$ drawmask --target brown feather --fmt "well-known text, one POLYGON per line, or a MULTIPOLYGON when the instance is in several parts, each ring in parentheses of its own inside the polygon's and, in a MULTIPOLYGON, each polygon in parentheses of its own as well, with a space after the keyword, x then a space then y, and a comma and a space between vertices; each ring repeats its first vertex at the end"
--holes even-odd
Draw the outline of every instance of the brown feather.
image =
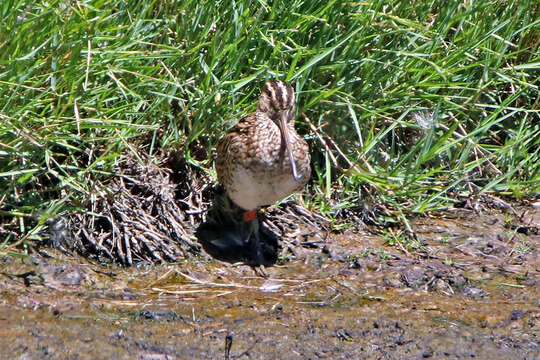
POLYGON ((310 178, 310 158, 308 145, 296 132, 294 128, 294 112, 295 106, 294 91, 290 85, 285 82, 275 80, 267 83, 265 89, 260 97, 257 111, 242 118, 225 136, 218 144, 216 166, 218 177, 218 181, 224 185, 230 198, 238 205, 248 211, 262 206, 269 205, 294 192, 302 189, 310 178), (283 111, 287 117, 287 129, 282 129, 289 133, 291 148, 299 176, 299 180, 294 180, 292 173, 291 163, 279 125, 279 119, 283 111))

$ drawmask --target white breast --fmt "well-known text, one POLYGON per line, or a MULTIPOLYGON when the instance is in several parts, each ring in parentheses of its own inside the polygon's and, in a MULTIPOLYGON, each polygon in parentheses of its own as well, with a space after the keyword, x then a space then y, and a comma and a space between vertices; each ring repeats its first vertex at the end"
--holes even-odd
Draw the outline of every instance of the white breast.
POLYGON ((256 177, 253 172, 246 168, 239 167, 233 172, 234 176, 232 183, 235 185, 227 189, 231 200, 243 209, 250 210, 273 204, 297 190, 301 183, 294 180, 292 174, 286 174, 276 175, 268 173, 263 175, 259 174, 256 177))

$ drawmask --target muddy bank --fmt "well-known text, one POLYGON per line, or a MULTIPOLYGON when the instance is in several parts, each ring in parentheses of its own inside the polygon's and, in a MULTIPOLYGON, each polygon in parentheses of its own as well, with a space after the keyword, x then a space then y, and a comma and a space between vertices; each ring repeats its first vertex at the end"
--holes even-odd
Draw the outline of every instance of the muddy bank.
POLYGON ((391 230, 383 236, 355 233, 324 236, 302 236, 292 243, 284 242, 277 265, 266 268, 267 278, 258 277, 248 266, 235 266, 205 257, 191 259, 185 263, 152 266, 143 263, 131 268, 107 267, 79 257, 67 256, 56 250, 44 249, 27 257, 6 256, 1 259, 0 336, 0 358, 12 359, 187 359, 207 359, 226 358, 229 343, 228 358, 273 359, 340 359, 467 358, 536 359, 540 351, 540 272, 539 245, 540 211, 531 207, 518 210, 518 217, 494 211, 479 213, 463 209, 439 214, 434 218, 417 218, 410 221, 418 238, 409 241, 391 230))

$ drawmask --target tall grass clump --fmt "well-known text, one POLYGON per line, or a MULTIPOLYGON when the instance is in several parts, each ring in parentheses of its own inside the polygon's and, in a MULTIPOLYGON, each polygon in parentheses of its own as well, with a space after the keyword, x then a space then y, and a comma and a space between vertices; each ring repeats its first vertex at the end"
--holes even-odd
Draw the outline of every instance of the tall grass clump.
POLYGON ((3 0, 0 5, 0 238, 4 245, 16 240, 39 239, 47 218, 75 209, 83 209, 95 193, 95 182, 113 176, 127 156, 141 160, 141 152, 153 156, 163 149, 181 149, 188 163, 212 175, 212 148, 235 118, 254 109, 255 100, 265 80, 276 77, 292 82, 298 94, 298 131, 309 140, 314 160, 314 174, 306 204, 329 216, 366 200, 390 204, 402 214, 444 209, 463 196, 497 194, 521 199, 540 190, 540 152, 539 79, 540 3, 535 0, 495 1, 364 1, 360 2, 266 1, 148 1, 3 0))

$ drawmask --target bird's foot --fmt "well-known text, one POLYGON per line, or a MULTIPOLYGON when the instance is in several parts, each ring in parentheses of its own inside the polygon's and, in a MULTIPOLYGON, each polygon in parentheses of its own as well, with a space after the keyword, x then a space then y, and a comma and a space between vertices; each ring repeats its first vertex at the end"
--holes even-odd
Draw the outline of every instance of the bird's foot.
POLYGON ((266 271, 266 267, 263 265, 261 264, 257 266, 251 266, 252 269, 256 275, 260 277, 267 278, 269 277, 268 273, 266 271))

